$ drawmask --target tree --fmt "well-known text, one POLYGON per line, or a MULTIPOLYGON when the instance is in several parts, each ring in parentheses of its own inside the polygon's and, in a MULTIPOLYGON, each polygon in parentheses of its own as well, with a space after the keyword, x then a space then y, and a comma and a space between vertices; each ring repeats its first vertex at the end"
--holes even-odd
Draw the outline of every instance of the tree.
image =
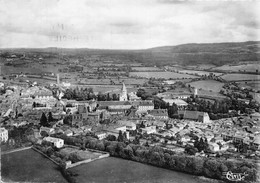
POLYGON ((139 144, 140 142, 139 138, 136 136, 135 137, 135 138, 133 142, 135 144, 139 144))
POLYGON ((33 103, 33 108, 37 107, 36 106, 36 103, 34 101, 33 103))
POLYGON ((190 155, 195 155, 198 151, 198 149, 190 145, 186 145, 185 148, 185 152, 189 154, 190 155))
POLYGON ((112 94, 112 99, 113 101, 117 101, 118 99, 118 98, 117 94, 113 93, 115 94, 112 94))
POLYGON ((106 140, 111 141, 116 141, 116 136, 109 134, 106 138, 106 140))
POLYGON ((46 127, 50 126, 49 125, 47 121, 47 117, 46 117, 45 113, 42 113, 42 115, 40 121, 40 125, 46 127))
POLYGON ((124 141, 124 137, 121 130, 120 129, 118 138, 117 140, 120 142, 123 142, 124 141))
POLYGON ((125 131, 123 134, 124 141, 128 140, 127 139, 127 135, 125 131))
POLYGON ((69 116, 65 116, 64 120, 63 118, 63 123, 68 125, 72 124, 72 116, 70 114, 69 116))
POLYGON ((54 121, 52 114, 52 112, 49 112, 48 115, 48 122, 50 122, 54 121))
POLYGON ((144 122, 142 121, 140 125, 140 128, 145 128, 144 122))

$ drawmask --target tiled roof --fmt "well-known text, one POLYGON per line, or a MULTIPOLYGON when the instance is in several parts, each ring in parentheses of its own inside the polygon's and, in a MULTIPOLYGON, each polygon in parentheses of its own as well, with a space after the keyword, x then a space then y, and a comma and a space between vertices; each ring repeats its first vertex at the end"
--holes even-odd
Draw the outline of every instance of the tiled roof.
POLYGON ((186 119, 198 120, 199 116, 203 116, 207 114, 205 112, 195 111, 190 111, 186 110, 184 111, 178 111, 178 114, 182 114, 185 116, 182 116, 186 119))
POLYGON ((99 104, 99 106, 107 106, 122 105, 130 105, 132 104, 128 101, 97 101, 97 104, 99 104))

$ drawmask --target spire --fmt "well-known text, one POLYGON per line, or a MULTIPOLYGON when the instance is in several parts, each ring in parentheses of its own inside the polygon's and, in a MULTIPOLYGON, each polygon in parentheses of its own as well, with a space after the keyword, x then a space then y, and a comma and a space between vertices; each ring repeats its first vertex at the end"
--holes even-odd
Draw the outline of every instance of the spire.
POLYGON ((122 92, 127 92, 126 87, 124 83, 124 81, 122 87, 122 92))

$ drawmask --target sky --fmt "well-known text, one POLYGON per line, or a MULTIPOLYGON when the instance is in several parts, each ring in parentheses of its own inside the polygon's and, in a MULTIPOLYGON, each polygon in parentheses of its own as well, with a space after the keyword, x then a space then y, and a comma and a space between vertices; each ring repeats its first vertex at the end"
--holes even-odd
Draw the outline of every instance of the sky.
POLYGON ((212 1, 206 0, 202 1, 174 0, 0 0, 0 48, 16 48, 23 47, 27 48, 40 47, 97 48, 104 49, 142 49, 160 46, 184 44, 190 43, 240 42, 260 40, 260 2, 252 0, 244 0, 230 1, 224 0, 212 1))

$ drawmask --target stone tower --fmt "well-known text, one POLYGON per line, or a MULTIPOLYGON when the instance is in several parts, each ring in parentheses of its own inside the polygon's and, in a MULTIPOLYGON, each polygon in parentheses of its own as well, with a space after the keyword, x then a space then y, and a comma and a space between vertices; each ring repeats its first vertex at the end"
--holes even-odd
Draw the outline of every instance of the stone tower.
POLYGON ((127 97, 127 92, 125 84, 123 83, 121 91, 119 98, 119 101, 127 101, 128 100, 127 97))

